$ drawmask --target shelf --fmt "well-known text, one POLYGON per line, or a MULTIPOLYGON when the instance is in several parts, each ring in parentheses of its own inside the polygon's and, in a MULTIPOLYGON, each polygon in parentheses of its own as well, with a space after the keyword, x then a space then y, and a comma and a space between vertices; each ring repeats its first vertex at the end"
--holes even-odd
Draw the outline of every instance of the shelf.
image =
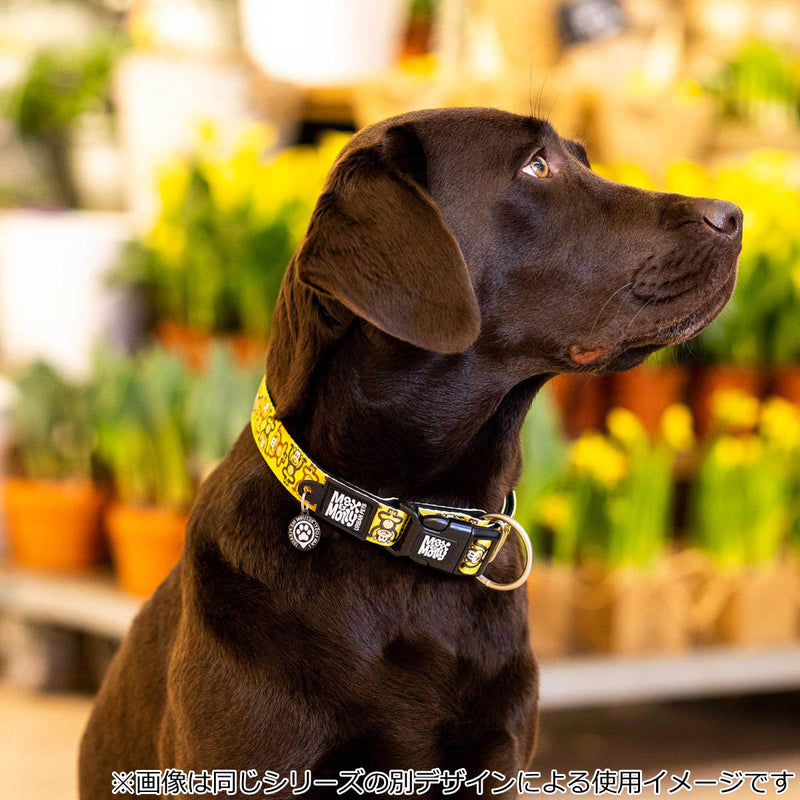
POLYGON ((28 620, 60 625, 114 638, 122 638, 142 603, 140 599, 124 593, 115 584, 110 575, 67 576, 34 572, 10 567, 0 567, 0 610, 28 620))
MULTIPOLYGON (((541 707, 548 710, 697 698, 800 689, 800 648, 800 644, 775 650, 746 650, 720 647, 692 651, 678 655, 629 658, 603 656, 583 657, 540 663, 541 707)), ((60 625, 115 638, 121 638, 141 605, 141 600, 124 593, 114 584, 110 574, 75 577, 41 574, 9 567, 0 568, 0 610, 26 619, 60 625)))
POLYGON ((614 657, 585 657, 541 664, 541 708, 558 709, 609 705, 636 702, 687 699, 800 689, 800 644, 773 650, 746 650, 724 647, 695 650, 679 655, 630 658, 614 657))

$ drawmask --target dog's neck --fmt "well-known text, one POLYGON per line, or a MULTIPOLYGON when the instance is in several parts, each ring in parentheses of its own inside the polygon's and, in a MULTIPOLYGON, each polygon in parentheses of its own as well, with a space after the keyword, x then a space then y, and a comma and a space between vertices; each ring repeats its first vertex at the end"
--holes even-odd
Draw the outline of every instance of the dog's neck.
POLYGON ((275 316, 267 364, 268 385, 281 417, 294 438, 318 464, 331 474, 378 495, 497 510, 518 479, 521 467, 520 429, 535 394, 549 375, 503 385, 490 363, 475 350, 448 356, 429 353, 388 338, 351 317, 344 321, 325 319, 304 288, 285 285, 275 316))

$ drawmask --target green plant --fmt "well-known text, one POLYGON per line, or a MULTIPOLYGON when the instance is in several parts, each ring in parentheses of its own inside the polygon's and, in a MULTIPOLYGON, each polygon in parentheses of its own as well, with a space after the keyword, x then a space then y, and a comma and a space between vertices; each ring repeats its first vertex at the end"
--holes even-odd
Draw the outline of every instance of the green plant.
POLYGON ((800 121, 800 73, 797 59, 767 42, 755 40, 749 42, 728 62, 708 85, 707 90, 717 101, 722 116, 782 128, 792 127, 800 121))
POLYGON ((18 392, 13 418, 24 473, 28 478, 39 480, 89 479, 91 475, 91 459, 94 442, 91 420, 91 401, 86 386, 65 380, 53 367, 41 362, 36 362, 18 376, 16 382, 18 392))
POLYGON ((703 197, 718 197, 736 202, 744 212, 743 242, 736 290, 720 316, 691 343, 684 346, 685 352, 707 362, 746 365, 800 363, 800 245, 797 221, 800 217, 800 161, 796 153, 759 149, 743 159, 721 165, 712 171, 691 162, 676 162, 668 167, 665 181, 658 187, 640 170, 624 164, 602 171, 609 177, 636 185, 703 197))
POLYGON ((11 122, 22 139, 39 143, 46 153, 53 179, 64 202, 72 207, 78 203, 69 170, 67 154, 70 130, 77 118, 91 110, 109 111, 110 103, 110 82, 112 69, 120 48, 119 40, 103 36, 79 49, 60 48, 44 49, 34 56, 20 82, 7 91, 0 100, 3 115, 11 122))
POLYGON ((536 398, 523 426, 521 440, 523 471, 516 488, 517 508, 515 515, 534 540, 535 549, 541 553, 547 549, 544 540, 546 531, 552 532, 553 526, 548 523, 558 511, 554 506, 560 501, 552 499, 553 493, 566 464, 568 449, 566 437, 551 393, 542 391, 536 398))
POLYGON ((608 417, 609 436, 591 432, 583 435, 570 448, 568 461, 554 484, 555 489, 543 497, 538 506, 539 522, 552 533, 552 559, 557 562, 572 564, 581 558, 597 561, 612 569, 631 566, 644 569, 651 567, 664 555, 672 535, 672 517, 674 501, 674 465, 677 453, 692 448, 694 441, 690 414, 685 407, 677 405, 669 407, 662 420, 662 435, 652 442, 635 415, 625 409, 614 409, 608 417))
POLYGON ((330 163, 344 140, 340 137, 331 138, 318 148, 291 148, 269 158, 264 157, 269 141, 260 127, 244 133, 230 155, 223 155, 212 128, 205 126, 194 154, 163 166, 159 182, 160 210, 154 226, 146 236, 131 247, 117 273, 117 279, 141 281, 148 289, 158 318, 213 332, 242 330, 265 340, 283 273, 303 233, 330 163))
POLYGON ((248 369, 236 366, 229 348, 216 344, 211 350, 207 369, 193 378, 186 404, 186 419, 195 459, 199 462, 198 471, 201 475, 225 456, 249 420, 255 395, 263 373, 263 367, 259 365, 248 369))
POLYGON ((195 489, 189 470, 190 445, 185 423, 185 404, 189 386, 189 373, 180 359, 155 348, 131 358, 123 357, 104 352, 98 353, 95 370, 95 419, 99 457, 111 473, 117 495, 123 503, 141 505, 156 505, 179 509, 188 507, 195 489))
MULTIPOLYGON (((795 407, 779 398, 766 401, 759 414, 756 401, 758 427, 755 431, 742 428, 742 423, 754 422, 753 415, 722 414, 718 422, 717 433, 708 446, 693 489, 693 537, 696 545, 710 554, 722 568, 733 569, 772 562, 780 556, 789 539, 793 524, 799 514, 797 476, 800 463, 800 415, 795 407), (726 421, 732 426, 735 434, 725 429, 726 421)), ((730 392, 730 397, 721 406, 745 405, 730 392)))

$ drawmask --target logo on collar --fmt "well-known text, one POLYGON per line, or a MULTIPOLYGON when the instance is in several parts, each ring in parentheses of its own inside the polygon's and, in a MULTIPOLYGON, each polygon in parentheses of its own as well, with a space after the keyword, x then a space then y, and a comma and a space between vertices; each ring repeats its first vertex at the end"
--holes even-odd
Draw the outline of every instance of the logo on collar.
POLYGON ((353 531, 359 531, 362 527, 367 509, 367 503, 347 494, 340 490, 333 490, 325 508, 322 513, 325 518, 343 525, 353 531))

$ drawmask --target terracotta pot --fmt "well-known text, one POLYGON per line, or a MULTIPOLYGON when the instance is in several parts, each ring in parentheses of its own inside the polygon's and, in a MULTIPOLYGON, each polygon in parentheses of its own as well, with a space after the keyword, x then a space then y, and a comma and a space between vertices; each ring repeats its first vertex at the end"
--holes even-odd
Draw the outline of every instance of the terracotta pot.
POLYGON ((210 331, 194 328, 172 321, 162 321, 157 324, 156 333, 159 342, 164 348, 173 352, 185 360, 188 365, 194 369, 202 369, 207 363, 212 337, 210 331))
POLYGON ((5 481, 3 492, 11 554, 14 561, 21 566, 54 571, 81 571, 96 565, 103 557, 103 542, 100 532, 100 524, 104 495, 89 481, 41 481, 13 478, 5 481))
POLYGON ((266 340, 259 337, 244 333, 236 333, 231 338, 231 343, 234 355, 239 364, 246 367, 264 360, 266 355, 266 340))
POLYGON ((179 560, 183 548, 187 515, 171 510, 152 507, 139 507, 115 504, 109 510, 106 520, 116 574, 122 588, 131 593, 142 596, 149 596, 161 583, 179 560))
POLYGON ((608 408, 609 387, 608 376, 598 376, 587 374, 566 374, 556 376, 549 384, 561 413, 565 430, 569 436, 574 437, 588 430, 598 430, 602 427, 608 408))
POLYGON ((431 18, 423 16, 413 16, 409 19, 402 51, 402 56, 405 58, 424 55, 430 52, 430 47, 432 28, 431 18))
POLYGON ((800 366, 788 366, 776 370, 773 376, 773 392, 777 395, 793 403, 800 405, 800 366))
POLYGON ((629 568, 622 568, 609 571, 595 567, 581 568, 575 594, 575 630, 577 647, 585 651, 629 655, 685 651, 690 641, 689 611, 690 597, 679 571, 673 569, 668 558, 658 568, 646 571, 629 568))
POLYGON ((693 409, 696 427, 699 435, 704 435, 710 428, 713 395, 719 390, 736 389, 757 397, 761 397, 763 379, 760 371, 755 367, 732 365, 716 365, 702 368, 694 376, 691 392, 693 409))
POLYGON ((614 405, 625 408, 636 414, 650 435, 658 432, 662 416, 669 406, 682 400, 684 391, 688 381, 688 373, 685 368, 676 366, 644 366, 615 375, 613 393, 614 405))
POLYGON ((575 570, 572 566, 555 563, 544 563, 534 565, 527 583, 529 608, 528 613, 532 648, 537 657, 544 659, 556 658, 564 655, 569 651, 571 643, 573 596, 575 584, 575 570))

